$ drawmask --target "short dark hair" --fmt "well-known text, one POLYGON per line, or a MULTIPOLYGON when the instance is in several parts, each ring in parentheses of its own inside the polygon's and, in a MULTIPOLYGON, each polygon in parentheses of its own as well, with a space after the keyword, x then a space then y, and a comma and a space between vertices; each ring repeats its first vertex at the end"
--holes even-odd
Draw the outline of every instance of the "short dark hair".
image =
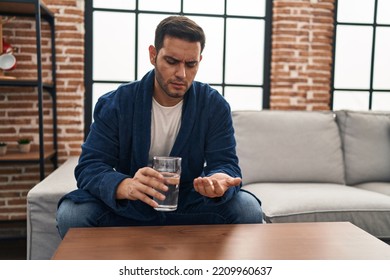
POLYGON ((157 52, 163 47, 163 43, 165 36, 170 36, 176 38, 182 39, 191 42, 200 42, 201 48, 201 54, 205 46, 205 35, 203 29, 196 23, 190 19, 184 16, 170 16, 161 21, 157 27, 155 33, 155 42, 154 42, 157 52))

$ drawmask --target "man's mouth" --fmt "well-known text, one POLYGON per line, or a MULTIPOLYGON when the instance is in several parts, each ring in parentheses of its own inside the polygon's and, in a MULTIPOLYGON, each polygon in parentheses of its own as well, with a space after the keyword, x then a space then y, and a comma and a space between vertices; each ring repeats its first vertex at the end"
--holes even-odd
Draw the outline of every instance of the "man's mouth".
POLYGON ((179 89, 186 87, 186 84, 185 83, 173 82, 171 83, 174 88, 179 89))

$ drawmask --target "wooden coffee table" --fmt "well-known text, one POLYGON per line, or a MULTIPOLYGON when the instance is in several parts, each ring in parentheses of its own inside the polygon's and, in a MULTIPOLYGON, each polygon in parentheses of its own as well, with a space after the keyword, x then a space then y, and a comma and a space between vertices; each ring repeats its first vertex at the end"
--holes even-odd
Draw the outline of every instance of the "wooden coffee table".
POLYGON ((336 260, 369 259, 390 259, 390 246, 350 223, 346 222, 335 222, 333 223, 302 223, 268 224, 218 225, 176 226, 124 227, 98 228, 74 228, 69 231, 55 253, 52 259, 68 259, 75 260, 80 259, 97 260, 101 259, 146 260, 160 259, 197 260, 239 259, 252 260, 256 259, 277 260, 321 260, 332 259, 336 260))

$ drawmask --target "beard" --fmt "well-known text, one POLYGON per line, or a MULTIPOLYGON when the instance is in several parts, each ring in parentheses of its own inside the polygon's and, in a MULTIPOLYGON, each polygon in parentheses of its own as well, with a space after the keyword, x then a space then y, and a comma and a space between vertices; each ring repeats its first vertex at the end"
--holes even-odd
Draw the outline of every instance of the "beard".
POLYGON ((175 79, 169 79, 165 82, 161 74, 157 69, 157 67, 156 66, 155 73, 155 77, 158 84, 162 91, 163 92, 168 96, 172 98, 183 98, 189 87, 186 81, 175 79), (172 86, 173 88, 175 83, 181 85, 179 86, 183 88, 181 89, 174 89, 170 90, 169 87, 172 86))

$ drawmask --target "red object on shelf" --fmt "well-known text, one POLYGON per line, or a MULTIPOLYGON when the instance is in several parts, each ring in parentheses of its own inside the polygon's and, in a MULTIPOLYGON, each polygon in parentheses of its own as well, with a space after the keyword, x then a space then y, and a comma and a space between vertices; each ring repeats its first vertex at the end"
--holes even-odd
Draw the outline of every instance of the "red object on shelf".
POLYGON ((5 42, 4 38, 3 40, 3 48, 2 53, 11 53, 13 52, 13 48, 12 47, 9 43, 5 42))

